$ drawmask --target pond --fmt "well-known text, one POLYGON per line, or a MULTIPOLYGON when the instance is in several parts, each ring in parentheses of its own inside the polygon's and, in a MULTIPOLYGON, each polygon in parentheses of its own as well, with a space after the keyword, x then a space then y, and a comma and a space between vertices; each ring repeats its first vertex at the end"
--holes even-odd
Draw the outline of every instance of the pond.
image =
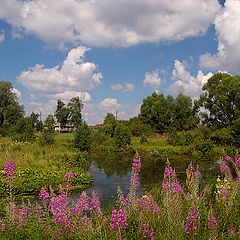
MULTIPOLYGON (((94 191, 104 205, 114 202, 116 195, 118 185, 125 194, 128 193, 130 177, 131 177, 131 170, 133 155, 120 153, 112 154, 105 154, 100 153, 92 155, 92 162, 88 172, 93 176, 94 182, 92 186, 85 191, 91 195, 92 191, 94 191)), ((152 186, 158 184, 161 188, 161 182, 163 178, 163 174, 167 158, 158 156, 152 156, 145 154, 141 154, 141 161, 142 165, 140 175, 140 191, 145 192, 150 190, 152 186)), ((196 167, 198 164, 204 178, 215 176, 219 174, 217 159, 203 159, 195 160, 186 155, 175 155, 168 159, 172 165, 176 170, 177 177, 182 181, 185 181, 185 171, 189 163, 193 163, 196 167)), ((71 195, 72 200, 76 199, 80 194, 76 192, 71 195)))

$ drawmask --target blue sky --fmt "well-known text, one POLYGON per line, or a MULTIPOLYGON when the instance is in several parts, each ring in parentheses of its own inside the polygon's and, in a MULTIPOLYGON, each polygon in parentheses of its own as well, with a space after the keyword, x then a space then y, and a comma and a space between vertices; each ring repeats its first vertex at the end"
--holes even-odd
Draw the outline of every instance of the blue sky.
POLYGON ((14 90, 19 97, 19 101, 25 106, 27 114, 40 111, 43 117, 55 111, 57 98, 67 102, 74 96, 80 96, 84 103, 84 119, 90 124, 101 123, 107 112, 114 112, 118 109, 118 118, 127 119, 138 114, 143 99, 156 91, 166 94, 176 95, 181 92, 195 99, 202 93, 201 87, 215 71, 225 71, 235 74, 239 74, 240 68, 240 49, 239 45, 240 35, 240 0, 228 0, 224 1, 210 0, 186 0, 182 1, 170 0, 114 0, 61 0, 57 1, 43 0, 28 1, 1 0, 0 19, 0 81, 9 81, 13 83, 14 90))

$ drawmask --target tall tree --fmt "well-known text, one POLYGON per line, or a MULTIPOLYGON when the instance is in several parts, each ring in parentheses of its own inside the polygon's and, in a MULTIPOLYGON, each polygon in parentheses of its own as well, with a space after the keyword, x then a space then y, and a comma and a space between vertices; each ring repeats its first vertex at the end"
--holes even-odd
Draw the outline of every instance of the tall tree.
POLYGON ((68 123, 69 111, 69 110, 66 106, 64 102, 59 99, 57 102, 57 108, 55 112, 55 116, 60 125, 61 129, 62 128, 68 123))
POLYGON ((55 123, 54 116, 51 114, 49 114, 45 120, 44 123, 44 127, 47 131, 52 132, 54 132, 54 127, 55 123))
POLYGON ((117 123, 116 119, 112 113, 107 113, 107 114, 104 120, 102 130, 107 136, 112 137, 114 136, 114 134, 117 123))
POLYGON ((225 127, 233 124, 232 123, 240 118, 240 76, 234 76, 224 73, 219 72, 213 75, 207 82, 203 87, 204 93, 196 103, 196 106, 200 109, 202 107, 207 110, 208 114, 205 114, 205 122, 210 125, 215 125, 221 127, 225 127))
POLYGON ((77 128, 77 126, 81 125, 83 120, 82 119, 82 112, 83 104, 81 99, 77 96, 78 97, 73 97, 69 102, 68 104, 69 114, 68 118, 69 122, 77 128))
POLYGON ((3 128, 8 128, 14 125, 19 119, 23 118, 24 114, 24 107, 18 103, 16 94, 15 94, 13 90, 12 85, 10 82, 0 82, 0 127, 3 128))

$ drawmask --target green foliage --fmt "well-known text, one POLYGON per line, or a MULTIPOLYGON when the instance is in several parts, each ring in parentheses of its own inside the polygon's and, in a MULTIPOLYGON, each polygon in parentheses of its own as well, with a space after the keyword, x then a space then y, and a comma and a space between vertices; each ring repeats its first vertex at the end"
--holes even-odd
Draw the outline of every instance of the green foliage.
POLYGON ((52 131, 48 131, 46 128, 40 135, 38 140, 40 145, 42 145, 40 146, 50 145, 54 144, 55 140, 54 139, 54 133, 52 131))
POLYGON ((62 128, 68 123, 69 109, 66 107, 64 102, 60 100, 58 100, 57 103, 57 108, 55 112, 55 116, 57 120, 60 124, 61 129, 62 128))
POLYGON ((115 132, 116 125, 117 123, 115 118, 113 114, 111 113, 107 113, 107 114, 105 118, 103 123, 102 130, 105 134, 106 136, 113 137, 115 132))
POLYGON ((67 106, 69 110, 69 115, 68 117, 69 123, 76 127, 82 124, 82 113, 81 113, 83 106, 82 100, 77 96, 77 97, 72 98, 69 102, 67 106))
POLYGON ((124 148, 131 143, 131 133, 129 129, 127 129, 129 128, 121 124, 117 126, 115 130, 114 139, 115 142, 117 147, 120 148, 124 148))
POLYGON ((196 103, 196 105, 199 109, 200 106, 208 110, 209 114, 205 115, 204 121, 209 125, 215 125, 219 127, 226 127, 232 125, 233 121, 234 121, 240 118, 240 76, 234 76, 224 73, 218 72, 211 77, 203 87, 204 93, 196 103))
POLYGON ((175 100, 171 95, 165 97, 163 94, 157 94, 155 91, 152 95, 143 100, 141 107, 140 114, 140 118, 143 122, 151 125, 157 132, 162 133, 169 131, 173 129, 180 130, 185 130, 190 129, 196 126, 198 122, 198 119, 194 110, 192 106, 192 102, 191 98, 179 93, 175 100))
POLYGON ((0 82, 0 134, 3 135, 7 135, 9 130, 19 119, 23 118, 24 112, 24 107, 17 102, 17 97, 13 90, 12 84, 9 82, 0 82))
POLYGON ((54 132, 55 121, 53 115, 51 114, 49 114, 45 120, 44 123, 44 129, 45 129, 50 132, 54 132))
POLYGON ((140 139, 140 143, 143 144, 148 142, 147 137, 144 135, 142 135, 140 139))
POLYGON ((25 117, 20 119, 19 119, 16 124, 12 127, 11 131, 11 135, 12 139, 17 140, 15 141, 20 141, 24 142, 27 141, 31 141, 35 139, 34 133, 34 129, 32 123, 32 121, 30 117, 25 117))
POLYGON ((31 122, 32 120, 33 129, 38 132, 41 131, 42 131, 43 125, 42 121, 39 120, 40 115, 37 113, 32 112, 30 116, 31 122))
POLYGON ((153 132, 153 131, 150 125, 143 123, 139 117, 135 117, 130 119, 126 122, 126 126, 128 127, 132 134, 132 136, 138 137, 144 135, 144 136, 148 136, 152 134, 153 132))
POLYGON ((85 123, 79 126, 78 127, 75 133, 73 143, 74 143, 74 147, 80 150, 81 151, 89 151, 91 147, 91 131, 87 124, 85 123))

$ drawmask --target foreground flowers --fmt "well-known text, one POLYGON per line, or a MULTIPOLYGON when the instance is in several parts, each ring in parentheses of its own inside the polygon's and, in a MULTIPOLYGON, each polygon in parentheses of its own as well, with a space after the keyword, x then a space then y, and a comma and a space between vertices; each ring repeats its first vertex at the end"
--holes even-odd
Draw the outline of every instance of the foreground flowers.
MULTIPOLYGON (((40 204, 34 205, 25 204, 18 206, 15 201, 13 194, 14 185, 17 177, 15 163, 7 162, 4 167, 4 180, 9 189, 7 201, 7 210, 4 218, 0 219, 0 239, 18 239, 19 234, 37 234, 34 239, 151 239, 236 239, 240 237, 240 223, 239 219, 240 213, 240 186, 239 182, 240 158, 227 156, 220 162, 219 169, 222 175, 216 180, 209 181, 206 185, 200 188, 202 175, 198 166, 189 165, 186 171, 186 185, 179 180, 174 168, 168 162, 165 167, 163 180, 153 193, 154 197, 148 193, 142 196, 138 190, 141 185, 140 176, 142 165, 140 155, 136 153, 132 163, 132 171, 129 186, 129 193, 125 197, 119 188, 116 205, 106 211, 102 210, 100 200, 94 193, 89 197, 84 191, 76 201, 70 201, 69 195, 71 191, 75 173, 71 172, 66 173, 64 177, 64 184, 59 188, 59 192, 53 190, 49 187, 42 187, 39 194, 40 204)), ((32 235, 25 238, 31 239, 32 235)))

